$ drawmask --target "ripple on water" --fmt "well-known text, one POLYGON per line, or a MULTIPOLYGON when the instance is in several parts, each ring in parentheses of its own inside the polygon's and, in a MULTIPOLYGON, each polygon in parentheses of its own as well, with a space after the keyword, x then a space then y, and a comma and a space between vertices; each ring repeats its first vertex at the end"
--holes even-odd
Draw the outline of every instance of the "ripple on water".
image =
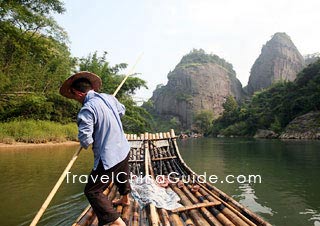
POLYGON ((320 226, 320 213, 315 210, 311 209, 305 209, 305 211, 299 212, 299 214, 304 215, 310 215, 309 221, 313 221, 314 225, 315 226, 320 226))
MULTIPOLYGON (((88 204, 87 200, 84 197, 82 192, 67 197, 60 203, 57 204, 49 207, 44 214, 40 222, 44 225, 48 226, 52 226, 71 225, 75 220, 78 216, 88 204)), ((25 219, 29 219, 18 225, 23 226, 28 225, 30 224, 30 220, 31 218, 32 220, 36 213, 32 213, 25 216, 25 219)))
POLYGON ((258 198, 255 194, 254 188, 248 183, 244 184, 240 184, 239 187, 242 193, 239 195, 235 196, 239 201, 239 203, 247 207, 253 211, 257 213, 269 214, 271 217, 272 215, 277 212, 274 211, 269 207, 263 205, 258 202, 258 198))

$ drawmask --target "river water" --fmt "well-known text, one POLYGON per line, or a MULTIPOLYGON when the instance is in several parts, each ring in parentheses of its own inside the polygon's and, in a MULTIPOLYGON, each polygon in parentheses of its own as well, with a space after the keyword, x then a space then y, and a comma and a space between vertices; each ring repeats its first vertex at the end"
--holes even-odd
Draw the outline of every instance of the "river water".
MULTIPOLYGON (((180 152, 186 163, 198 174, 208 176, 213 175, 218 179, 215 186, 231 196, 242 204, 259 214, 273 225, 307 225, 320 226, 320 141, 293 141, 242 139, 225 139, 201 138, 178 141, 180 152), (249 182, 249 175, 259 175, 262 183, 258 180, 249 182), (240 181, 236 181, 237 175, 240 181)), ((1 225, 28 225, 31 221, 62 172, 76 150, 77 146, 50 146, 45 147, 10 149, 0 148, 0 213, 1 225)), ((39 225, 71 225, 81 212, 88 204, 82 192, 84 186, 77 177, 74 184, 70 176, 69 184, 65 181, 44 215, 39 225)), ((77 175, 88 174, 91 170, 93 159, 91 151, 83 151, 72 169, 70 175, 77 175)))

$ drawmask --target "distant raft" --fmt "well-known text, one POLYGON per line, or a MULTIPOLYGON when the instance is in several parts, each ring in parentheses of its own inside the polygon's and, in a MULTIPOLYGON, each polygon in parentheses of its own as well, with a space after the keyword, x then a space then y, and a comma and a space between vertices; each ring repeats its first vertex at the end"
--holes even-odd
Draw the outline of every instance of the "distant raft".
MULTIPOLYGON (((152 179, 156 179, 160 186, 167 188, 171 188, 180 198, 181 207, 171 210, 171 211, 156 207, 151 203, 144 208, 140 208, 138 201, 131 198, 131 206, 115 206, 117 212, 121 214, 122 218, 127 225, 135 226, 142 225, 159 226, 157 225, 170 226, 205 226, 214 225, 221 226, 226 225, 253 226, 257 225, 270 226, 270 224, 254 213, 212 185, 204 181, 196 180, 181 180, 184 178, 197 178, 197 176, 186 164, 181 157, 177 144, 175 135, 173 129, 169 132, 152 134, 145 133, 140 135, 132 134, 127 134, 126 136, 131 146, 129 163, 130 171, 133 175, 144 177, 147 176, 152 179), (159 183, 158 178, 164 179, 159 183), (173 174, 176 177, 172 178, 173 174)), ((97 226, 98 222, 97 218, 90 204, 82 213, 72 226, 97 226)), ((104 193, 111 200, 118 198, 119 194, 115 185, 111 183, 104 193)))

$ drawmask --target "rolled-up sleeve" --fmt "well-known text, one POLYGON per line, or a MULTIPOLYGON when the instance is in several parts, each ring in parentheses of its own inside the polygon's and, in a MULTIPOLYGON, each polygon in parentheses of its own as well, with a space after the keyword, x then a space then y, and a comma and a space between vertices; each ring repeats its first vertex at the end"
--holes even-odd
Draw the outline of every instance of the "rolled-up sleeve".
POLYGON ((78 138, 80 142, 80 144, 83 148, 87 149, 89 145, 93 143, 94 142, 93 138, 94 124, 94 117, 95 119, 93 112, 86 108, 82 108, 78 115, 77 121, 78 127, 78 138))

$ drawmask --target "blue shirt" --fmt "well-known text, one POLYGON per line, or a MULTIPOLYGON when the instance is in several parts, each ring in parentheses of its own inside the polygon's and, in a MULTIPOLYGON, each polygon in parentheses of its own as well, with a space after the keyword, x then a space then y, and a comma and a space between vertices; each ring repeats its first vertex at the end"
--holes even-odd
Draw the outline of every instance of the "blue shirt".
POLYGON ((103 165, 106 170, 114 166, 126 158, 130 150, 129 144, 125 136, 120 118, 125 112, 125 107, 116 98, 111 95, 100 93, 90 90, 87 94, 84 101, 83 106, 79 112, 77 120, 79 133, 78 136, 81 146, 87 149, 90 144, 93 144, 92 148, 94 153, 94 169, 96 169, 101 158, 103 165))

